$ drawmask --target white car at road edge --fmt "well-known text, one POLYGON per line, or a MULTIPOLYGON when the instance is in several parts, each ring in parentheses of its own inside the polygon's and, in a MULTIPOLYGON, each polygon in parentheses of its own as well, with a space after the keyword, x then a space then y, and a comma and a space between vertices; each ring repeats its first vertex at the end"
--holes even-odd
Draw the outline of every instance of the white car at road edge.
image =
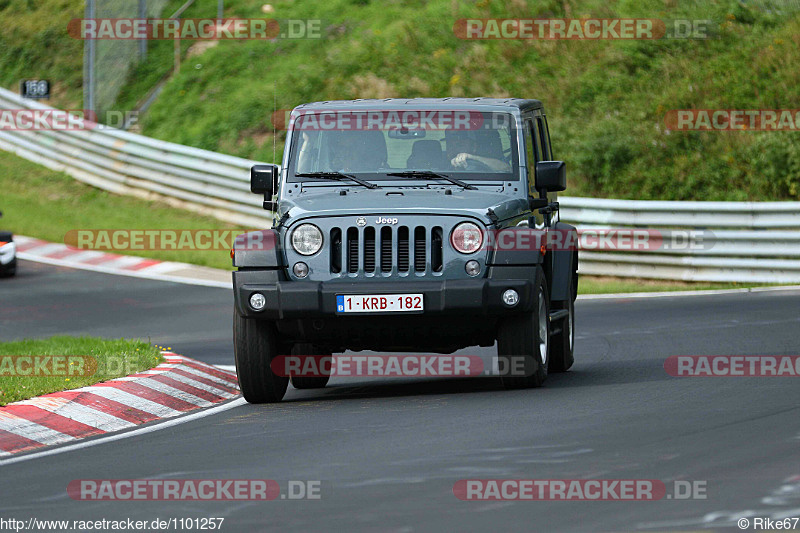
MULTIPOLYGON (((16 273, 17 262, 16 257, 16 245, 13 241, 13 237, 12 232, 0 231, 0 277, 7 277, 14 276, 16 273)), ((0 217, 2 217, 2 212, 0 212, 0 217)))

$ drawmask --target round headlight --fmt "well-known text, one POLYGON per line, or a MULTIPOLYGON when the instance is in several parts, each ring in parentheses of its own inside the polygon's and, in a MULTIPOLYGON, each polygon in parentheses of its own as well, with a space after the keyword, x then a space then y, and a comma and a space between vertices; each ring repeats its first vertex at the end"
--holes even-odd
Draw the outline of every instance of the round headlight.
POLYGON ((291 242, 294 249, 297 253, 307 256, 315 254, 321 249, 323 242, 323 236, 321 231, 315 226, 311 224, 302 224, 293 231, 291 237, 291 242))
POLYGON ((452 246, 459 252, 465 254, 471 254, 477 252, 481 247, 483 243, 483 233, 477 225, 471 222, 465 222, 456 226, 452 232, 450 238, 452 246))

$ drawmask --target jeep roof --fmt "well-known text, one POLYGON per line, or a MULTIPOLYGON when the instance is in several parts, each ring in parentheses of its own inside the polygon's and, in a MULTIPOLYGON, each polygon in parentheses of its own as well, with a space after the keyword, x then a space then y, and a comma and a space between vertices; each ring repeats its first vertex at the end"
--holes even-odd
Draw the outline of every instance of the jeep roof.
POLYGON ((300 110, 341 110, 357 108, 378 109, 395 109, 406 106, 414 108, 427 108, 431 109, 442 108, 488 108, 487 111, 494 111, 518 109, 522 112, 531 109, 539 109, 543 107, 541 101, 533 99, 505 98, 465 98, 447 97, 445 98, 412 98, 361 99, 351 100, 321 101, 303 104, 294 108, 300 110))

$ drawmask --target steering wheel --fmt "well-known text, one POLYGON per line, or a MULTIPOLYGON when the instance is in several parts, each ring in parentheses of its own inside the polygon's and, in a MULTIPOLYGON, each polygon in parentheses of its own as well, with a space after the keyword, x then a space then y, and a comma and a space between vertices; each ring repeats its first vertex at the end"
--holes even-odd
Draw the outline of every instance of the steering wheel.
POLYGON ((486 164, 480 161, 473 159, 467 159, 465 169, 469 171, 484 172, 493 172, 492 168, 486 164))

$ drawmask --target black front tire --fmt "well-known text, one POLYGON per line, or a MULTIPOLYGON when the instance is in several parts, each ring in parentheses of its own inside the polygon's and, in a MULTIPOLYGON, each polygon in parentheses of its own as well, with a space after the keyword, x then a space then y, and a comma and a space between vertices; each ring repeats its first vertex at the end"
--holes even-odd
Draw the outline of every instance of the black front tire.
POLYGON ((285 394, 290 378, 276 375, 272 370, 271 363, 278 354, 278 335, 274 324, 269 321, 244 318, 234 311, 233 327, 236 370, 241 391, 246 401, 250 403, 273 403, 281 401, 285 394))
POLYGON ((497 338, 498 350, 498 360, 501 372, 501 382, 505 389, 516 389, 542 386, 547 377, 550 342, 550 331, 548 292, 545 277, 541 268, 537 267, 534 289, 534 293, 537 297, 532 311, 502 320, 498 328, 497 338), (521 359, 522 365, 516 363, 521 359), (524 369, 523 375, 518 371, 524 369))

